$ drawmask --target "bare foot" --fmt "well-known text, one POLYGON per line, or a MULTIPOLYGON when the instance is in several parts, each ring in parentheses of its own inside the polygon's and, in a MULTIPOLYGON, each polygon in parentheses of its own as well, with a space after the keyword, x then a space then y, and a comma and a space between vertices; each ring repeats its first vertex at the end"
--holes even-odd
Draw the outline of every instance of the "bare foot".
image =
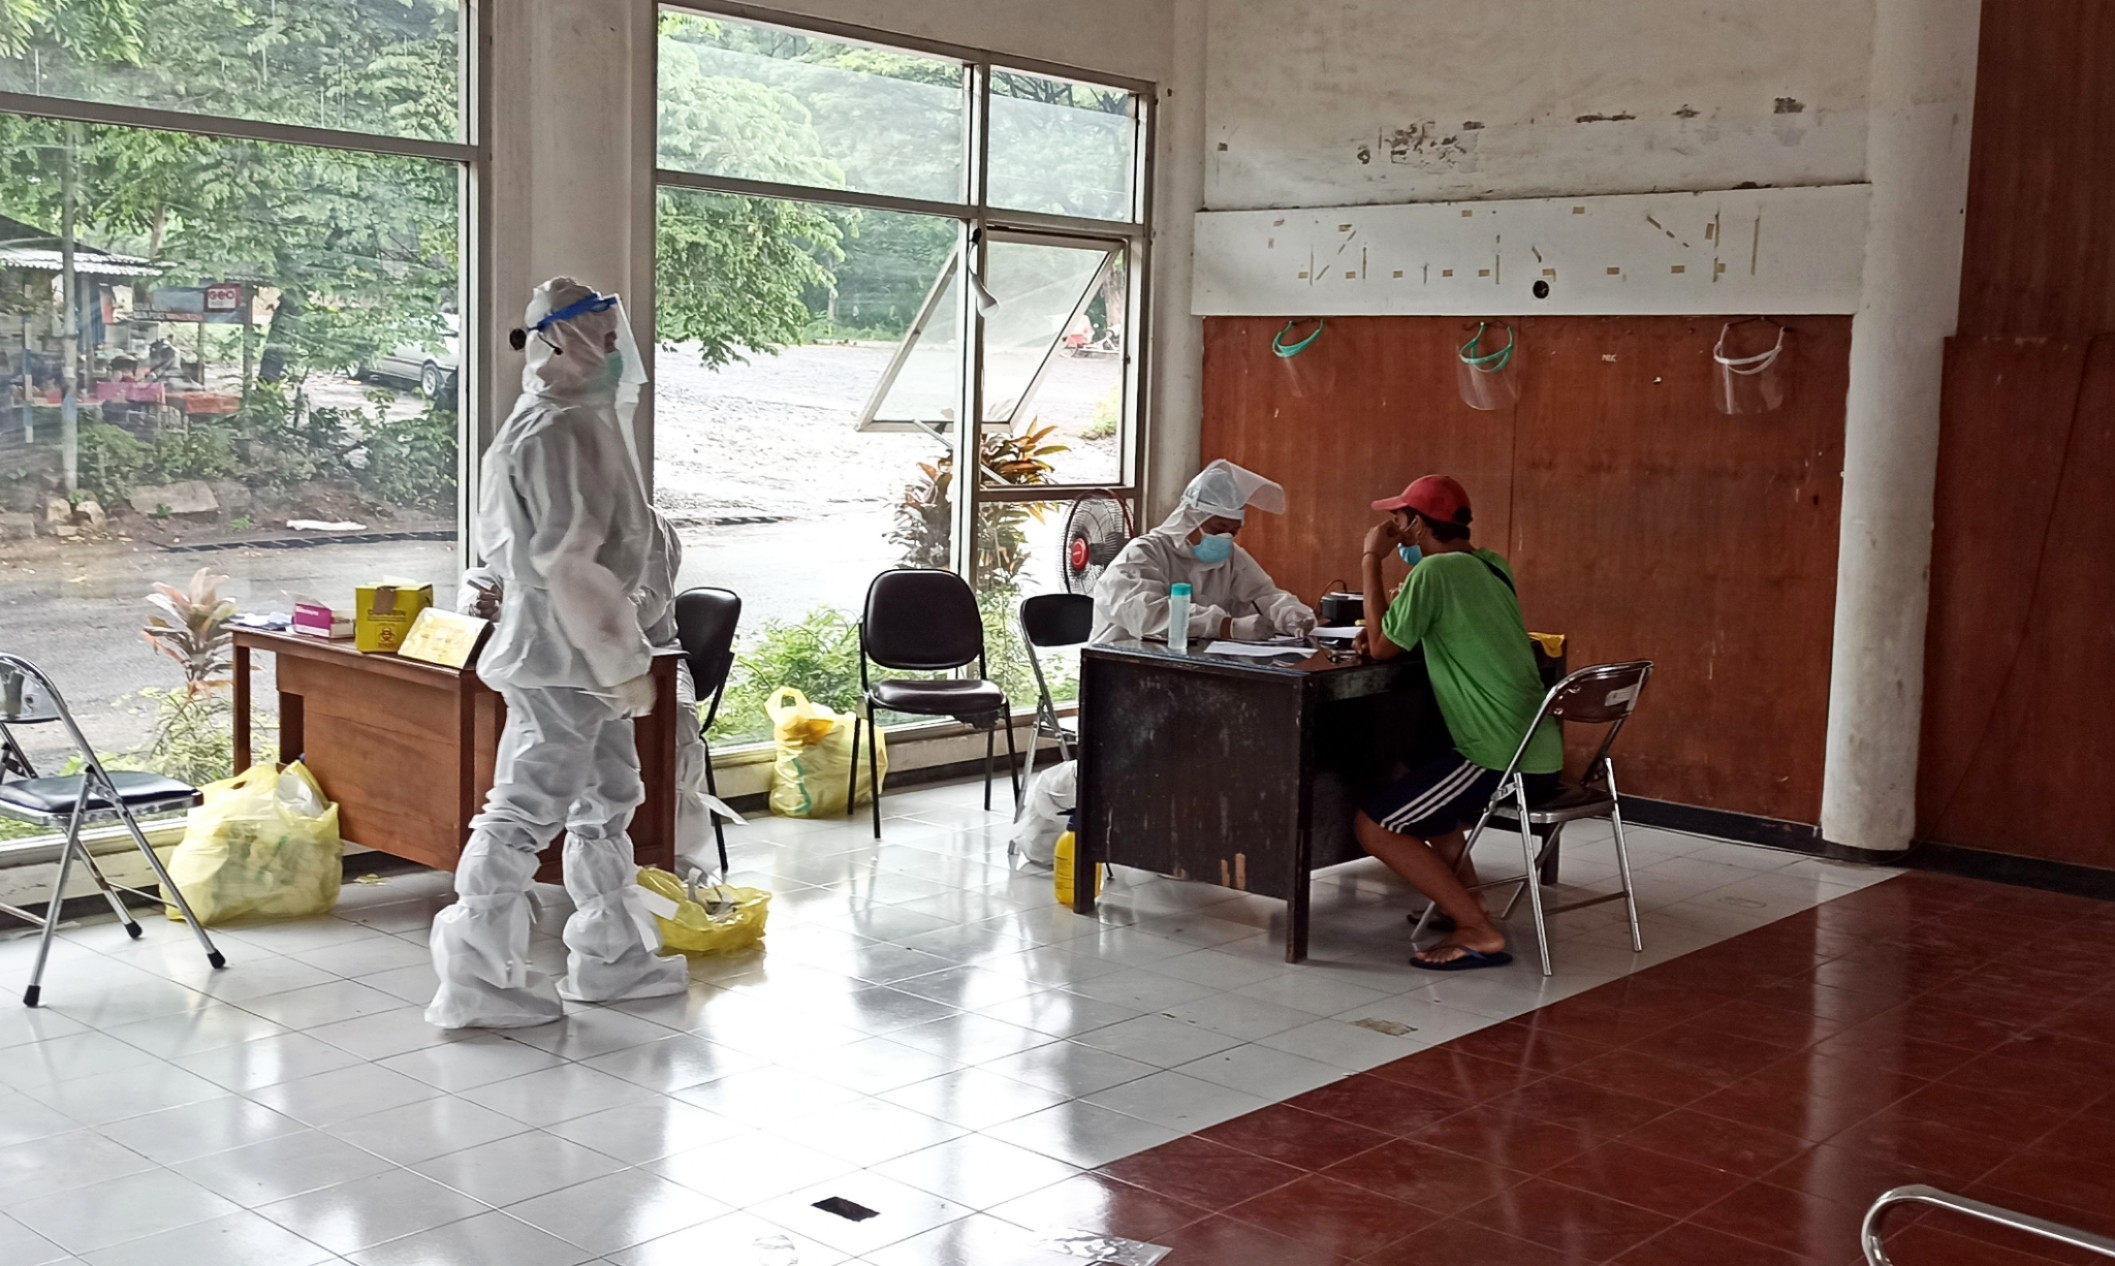
POLYGON ((1483 927, 1459 930, 1439 943, 1414 955, 1414 961, 1435 967, 1455 962, 1467 956, 1470 951, 1480 954, 1494 954, 1504 950, 1507 943, 1503 935, 1487 923, 1483 927))

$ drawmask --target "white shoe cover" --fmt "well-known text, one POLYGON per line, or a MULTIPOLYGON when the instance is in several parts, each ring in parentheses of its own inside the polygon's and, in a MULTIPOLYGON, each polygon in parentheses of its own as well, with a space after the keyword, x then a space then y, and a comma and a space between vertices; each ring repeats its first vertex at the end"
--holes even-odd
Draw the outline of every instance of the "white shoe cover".
POLYGON ((1025 799, 1023 810, 1011 836, 1014 850, 1027 864, 1045 868, 1054 866, 1056 842, 1067 826, 1068 818, 1077 802, 1077 761, 1067 761, 1050 767, 1038 774, 1025 799))
POLYGON ((537 855, 474 839, 466 848, 456 874, 457 902, 437 914, 429 938, 440 986, 425 1014, 428 1022, 445 1029, 531 1027, 561 1018, 563 1005, 547 978, 527 968, 531 910, 527 890, 537 865, 537 855))
POLYGON ((688 987, 687 963, 681 957, 663 958, 657 928, 638 905, 637 869, 628 838, 584 840, 569 833, 564 840, 564 879, 577 909, 565 925, 563 938, 568 948, 568 971, 558 990, 565 999, 587 1002, 606 1002, 664 996, 684 992, 688 987))

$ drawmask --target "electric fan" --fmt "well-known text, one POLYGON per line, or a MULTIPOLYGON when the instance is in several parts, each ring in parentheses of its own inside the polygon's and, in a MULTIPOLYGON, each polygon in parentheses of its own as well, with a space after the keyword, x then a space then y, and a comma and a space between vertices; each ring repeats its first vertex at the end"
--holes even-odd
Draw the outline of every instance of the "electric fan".
POLYGON ((1122 499, 1105 492, 1084 497, 1074 502, 1065 522, 1063 552, 1060 560, 1064 585, 1067 593, 1090 594, 1102 573, 1133 536, 1130 517, 1122 499))

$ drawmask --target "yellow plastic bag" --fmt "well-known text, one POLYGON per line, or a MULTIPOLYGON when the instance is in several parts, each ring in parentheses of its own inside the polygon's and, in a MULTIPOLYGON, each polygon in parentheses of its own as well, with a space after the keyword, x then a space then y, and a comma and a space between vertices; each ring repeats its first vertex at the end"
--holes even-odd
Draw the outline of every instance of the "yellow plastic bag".
MULTIPOLYGON (((781 686, 766 703, 766 711, 773 724, 777 751, 769 797, 770 811, 781 817, 809 818, 845 815, 849 765, 856 760, 858 768, 855 804, 870 802, 873 792, 864 753, 852 751, 853 713, 839 713, 810 701, 800 690, 781 686)), ((884 735, 876 734, 877 765, 884 784, 889 763, 884 735)), ((865 746, 867 727, 861 727, 861 747, 865 746)))
POLYGON ((669 871, 647 867, 639 869, 638 885, 676 904, 674 918, 654 917, 663 941, 663 954, 713 954, 741 952, 762 942, 771 894, 756 888, 716 886, 693 889, 669 871))
MULTIPOLYGON (((167 862, 170 875, 202 923, 211 924, 245 917, 290 918, 326 913, 334 908, 341 886, 343 849, 336 805, 326 801, 312 775, 298 761, 281 769, 270 763, 260 763, 230 779, 203 787, 203 805, 191 812, 184 837, 167 862)), ((170 919, 182 918, 173 905, 164 911, 170 919)))

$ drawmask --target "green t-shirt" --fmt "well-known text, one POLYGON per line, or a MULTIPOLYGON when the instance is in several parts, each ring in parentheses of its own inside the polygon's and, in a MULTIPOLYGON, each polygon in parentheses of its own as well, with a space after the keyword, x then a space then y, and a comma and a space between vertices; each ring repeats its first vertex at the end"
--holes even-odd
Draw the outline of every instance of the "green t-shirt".
MULTIPOLYGON (((1384 618, 1382 632, 1404 651, 1423 646, 1429 677, 1440 710, 1462 757, 1488 769, 1506 769, 1544 694, 1519 603, 1512 588, 1493 571, 1495 567, 1512 577, 1503 559, 1489 550, 1428 555, 1415 566, 1384 618)), ((1521 762, 1522 772, 1540 774, 1560 772, 1563 755, 1559 727, 1546 720, 1537 730, 1521 762)))

